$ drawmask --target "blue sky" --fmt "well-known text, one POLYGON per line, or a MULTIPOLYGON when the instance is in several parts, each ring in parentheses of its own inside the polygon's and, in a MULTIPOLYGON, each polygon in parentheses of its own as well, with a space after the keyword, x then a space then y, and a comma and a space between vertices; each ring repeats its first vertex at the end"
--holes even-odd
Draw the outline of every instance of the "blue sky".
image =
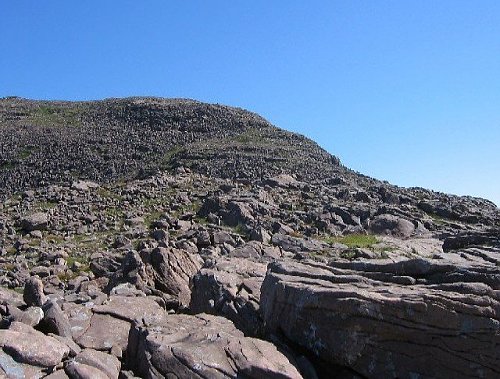
POLYGON ((95 99, 141 95, 190 98, 242 107, 259 113, 278 126, 307 135, 341 159, 345 165, 365 174, 403 186, 420 186, 451 193, 481 196, 500 203, 500 2, 483 0, 333 1, 110 1, 0 1, 0 96, 14 95, 40 99, 95 99))

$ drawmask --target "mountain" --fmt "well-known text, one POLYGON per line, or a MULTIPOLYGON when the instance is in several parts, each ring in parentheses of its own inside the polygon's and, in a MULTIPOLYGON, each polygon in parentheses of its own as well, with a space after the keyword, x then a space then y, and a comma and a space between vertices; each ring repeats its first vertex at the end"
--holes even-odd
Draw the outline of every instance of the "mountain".
POLYGON ((4 189, 10 190, 27 188, 44 183, 53 183, 69 181, 76 177, 105 182, 146 176, 164 169, 176 167, 181 165, 212 176, 237 178, 255 178, 273 175, 283 172, 294 173, 309 179, 328 175, 336 171, 339 161, 311 141, 299 135, 276 128, 259 116, 241 109, 180 99, 134 98, 84 102, 58 102, 34 101, 16 98, 5 98, 0 101, 0 118, 2 149, 2 179, 4 189))
POLYGON ((466 196, 460 197, 418 188, 401 188, 352 171, 310 139, 275 127, 258 115, 242 109, 182 99, 132 98, 82 102, 38 101, 12 97, 0 99, 0 309, 3 319, 0 329, 0 373, 6 376, 48 377, 166 377, 387 378, 498 377, 500 333, 500 210, 488 200, 466 196))

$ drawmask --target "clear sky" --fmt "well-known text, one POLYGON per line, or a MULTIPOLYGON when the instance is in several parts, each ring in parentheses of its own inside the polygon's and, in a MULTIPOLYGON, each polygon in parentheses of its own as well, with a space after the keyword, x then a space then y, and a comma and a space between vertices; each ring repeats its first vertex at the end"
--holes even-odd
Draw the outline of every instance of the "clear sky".
POLYGON ((500 204, 500 0, 422 0, 271 1, 267 0, 185 1, 150 0, 146 1, 48 1, 0 0, 0 97, 11 95, 40 99, 96 99, 137 95, 192 98, 204 101, 239 106, 259 113, 276 125, 309 136, 330 152, 340 157, 345 165, 365 174, 403 186, 420 186, 447 192, 485 197, 500 204))

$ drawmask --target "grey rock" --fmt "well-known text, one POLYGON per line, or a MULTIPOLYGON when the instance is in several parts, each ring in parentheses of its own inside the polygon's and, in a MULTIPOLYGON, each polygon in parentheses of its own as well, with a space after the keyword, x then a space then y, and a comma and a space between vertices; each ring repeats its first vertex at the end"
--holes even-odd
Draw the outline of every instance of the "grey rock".
POLYGON ((73 361, 69 361, 64 368, 67 375, 72 379, 108 379, 108 376, 102 371, 92 366, 84 364, 79 362, 73 361))
POLYGON ((40 213, 35 213, 27 216, 22 219, 21 222, 21 226, 26 232, 30 232, 36 230, 46 230, 48 223, 48 218, 46 214, 44 213, 38 212, 40 213))
MULTIPOLYGON (((498 375, 498 352, 493 347, 500 343, 500 305, 493 289, 482 283, 418 284, 397 283, 390 275, 397 276, 402 274, 394 265, 386 268, 387 275, 374 280, 352 262, 354 270, 335 268, 317 264, 290 263, 271 263, 261 290, 261 310, 269 332, 280 331, 290 340, 304 347, 327 362, 347 366, 364 376, 372 378, 395 377, 403 378, 422 377, 494 377, 498 375), (483 352, 479 357, 477 351, 483 352)), ((425 272, 430 275, 433 270, 431 265, 416 267, 409 265, 407 275, 425 272)))
POLYGON ((415 230, 415 225, 410 221, 393 215, 387 214, 383 214, 375 217, 373 221, 371 221, 370 225, 370 229, 373 233, 380 234, 388 234, 401 237, 408 237, 412 235, 415 230))
POLYGON ((23 294, 23 298, 25 303, 29 306, 37 306, 41 307, 45 303, 47 299, 43 291, 43 283, 39 278, 35 277, 30 277, 25 283, 23 294))
POLYGON ((75 340, 83 348, 89 348, 102 351, 110 351, 115 344, 123 350, 127 347, 129 331, 131 326, 129 322, 104 314, 94 314, 91 318, 90 325, 86 331, 75 340))

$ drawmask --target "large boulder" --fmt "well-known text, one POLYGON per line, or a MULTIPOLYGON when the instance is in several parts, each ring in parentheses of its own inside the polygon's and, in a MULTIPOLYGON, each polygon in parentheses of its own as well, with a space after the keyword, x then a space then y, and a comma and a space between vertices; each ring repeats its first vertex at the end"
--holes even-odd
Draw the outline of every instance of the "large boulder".
POLYGON ((141 320, 145 318, 161 321, 166 315, 165 310, 155 301, 153 297, 139 297, 117 296, 109 296, 111 297, 102 304, 93 308, 93 313, 107 314, 120 319, 132 322, 136 320, 141 320))
POLYGON ((27 280, 26 280, 23 292, 23 298, 25 303, 29 306, 43 306, 47 299, 44 293, 44 287, 42 281, 37 277, 31 277, 27 280))
POLYGON ((200 257, 178 249, 156 248, 151 253, 146 261, 147 265, 147 271, 149 275, 149 280, 152 286, 156 289, 176 297, 182 306, 188 306, 190 299, 190 294, 189 283, 192 277, 198 272, 202 265, 202 261, 200 257))
POLYGON ((46 230, 48 223, 48 218, 46 214, 41 212, 30 214, 21 219, 20 223, 21 227, 24 231, 29 232, 37 230, 46 230))
POLYGON ((500 376, 500 304, 499 300, 500 276, 494 267, 457 267, 452 265, 427 263, 421 262, 378 264, 377 272, 366 263, 343 263, 343 268, 310 263, 270 263, 261 291, 261 310, 269 333, 280 334, 325 362, 346 366, 368 378, 425 378, 470 377, 495 378, 500 376), (468 278, 467 272, 478 274, 468 278), (486 277, 488 284, 480 281, 486 277))
POLYGON ((86 365, 91 366, 103 372, 110 379, 118 379, 121 365, 118 359, 114 356, 106 353, 91 349, 85 349, 75 357, 75 362, 86 365))
POLYGON ((0 330, 0 347, 13 358, 19 362, 34 366, 49 367, 55 366, 63 360, 69 353, 69 347, 52 337, 44 335, 44 334, 23 323, 13 322, 10 326, 8 330, 0 330))
POLYGON ((123 351, 126 349, 128 341, 128 337, 131 325, 128 321, 123 320, 104 314, 96 314, 91 317, 89 326, 82 335, 77 338, 76 341, 82 348, 88 348, 103 351, 111 351, 111 349, 119 349, 123 351))
POLYGON ((271 241, 273 245, 279 246, 281 248, 285 251, 296 253, 303 252, 307 252, 320 251, 328 246, 325 245, 316 240, 308 239, 299 237, 295 237, 279 233, 275 233, 272 237, 271 241))
POLYGON ((370 225, 370 229, 372 233, 379 234, 384 234, 396 236, 401 237, 408 237, 412 235, 415 230, 415 226, 412 222, 408 220, 394 215, 388 214, 382 214, 377 216, 371 221, 370 225))
POLYGON ((240 258, 231 258, 219 261, 211 268, 201 269, 194 277, 192 281, 192 293, 189 308, 192 313, 206 313, 223 316, 233 321, 238 328, 250 335, 258 335, 262 328, 262 320, 259 312, 260 288, 266 274, 266 265, 240 258))
POLYGON ((258 339, 246 337, 237 329, 231 321, 221 317, 203 314, 195 316, 178 314, 170 316, 160 324, 149 324, 145 326, 138 325, 131 333, 131 340, 127 354, 130 360, 129 364, 135 370, 136 374, 146 378, 167 377, 174 377, 179 379, 204 378, 301 378, 300 373, 284 354, 279 352, 275 346, 268 342, 258 339))
POLYGON ((160 296, 162 296, 170 308, 186 307, 189 303, 191 293, 189 287, 190 280, 202 267, 203 261, 199 255, 192 254, 186 251, 180 249, 159 247, 152 250, 142 250, 139 254, 132 251, 126 255, 119 270, 111 277, 110 288, 114 287, 120 283, 127 282, 133 284, 142 291, 160 296))

